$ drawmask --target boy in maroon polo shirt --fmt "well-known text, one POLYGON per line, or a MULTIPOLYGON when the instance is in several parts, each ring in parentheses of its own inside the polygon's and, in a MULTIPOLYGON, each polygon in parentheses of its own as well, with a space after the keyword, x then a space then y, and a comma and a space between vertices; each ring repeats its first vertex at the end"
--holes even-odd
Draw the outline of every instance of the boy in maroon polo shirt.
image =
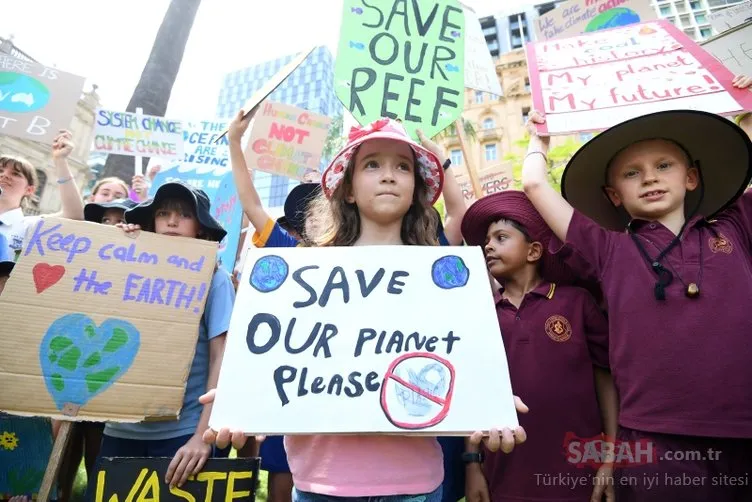
POLYGON ((607 321, 588 290, 552 281, 565 280, 572 284, 574 278, 558 257, 552 255, 545 249, 553 234, 522 191, 506 191, 482 198, 468 209, 462 222, 462 234, 468 245, 483 246, 489 271, 503 287, 496 296, 497 312, 509 364, 512 387, 524 398, 531 411, 519 419, 529 435, 526 446, 506 455, 486 454, 481 468, 479 455, 466 454, 466 495, 469 502, 485 498, 488 491, 492 502, 533 501, 582 502, 592 499, 600 501, 605 491, 609 494, 608 500, 613 500, 611 466, 601 466, 598 471, 577 461, 576 456, 568 455, 567 440, 572 437, 585 438, 594 446, 604 432, 612 438, 616 432, 617 399, 608 366, 607 321))
MULTIPOLYGON (((532 126, 529 150, 522 169, 525 192, 556 235, 591 266, 580 273, 594 272, 600 280, 609 311, 610 364, 620 399, 619 428, 617 452, 638 454, 631 465, 625 465, 628 456, 616 457, 615 483, 618 501, 701 501, 752 500, 752 337, 752 318, 748 312, 752 294, 752 192, 744 192, 751 178, 752 142, 734 122, 705 112, 679 110, 655 113, 624 122, 596 136, 573 156, 563 175, 561 195, 549 184, 546 172, 547 139, 539 137, 532 126)), ((540 124, 545 120, 536 113, 531 120, 540 124)), ((552 241, 552 249, 562 244, 552 241)))

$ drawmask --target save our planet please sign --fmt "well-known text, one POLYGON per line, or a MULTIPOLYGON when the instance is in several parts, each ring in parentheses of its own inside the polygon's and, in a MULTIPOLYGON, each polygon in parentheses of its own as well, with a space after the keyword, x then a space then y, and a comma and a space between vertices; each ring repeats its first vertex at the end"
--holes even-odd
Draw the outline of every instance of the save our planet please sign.
POLYGON ((237 296, 210 424, 211 428, 234 427, 251 434, 376 433, 417 433, 453 435, 517 424, 504 349, 482 255, 478 248, 368 246, 362 247, 259 249, 249 251, 237 296), (479 394, 498 396, 480 409, 476 405, 479 394))

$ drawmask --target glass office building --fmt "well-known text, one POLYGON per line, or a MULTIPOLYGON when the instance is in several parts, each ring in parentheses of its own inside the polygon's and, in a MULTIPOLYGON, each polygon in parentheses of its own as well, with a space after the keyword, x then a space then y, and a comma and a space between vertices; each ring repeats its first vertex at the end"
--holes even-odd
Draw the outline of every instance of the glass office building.
MULTIPOLYGON (((270 100, 298 107, 333 118, 342 113, 342 106, 334 93, 334 60, 328 48, 321 46, 313 50, 308 57, 270 96, 270 100)), ((225 75, 217 106, 217 117, 230 120, 235 115, 249 97, 264 84, 296 55, 292 54, 261 63, 225 75)), ((285 177, 254 171, 254 183, 263 203, 268 207, 282 206, 289 192, 298 182, 285 177)), ((322 159, 321 169, 326 166, 327 159, 322 159)))

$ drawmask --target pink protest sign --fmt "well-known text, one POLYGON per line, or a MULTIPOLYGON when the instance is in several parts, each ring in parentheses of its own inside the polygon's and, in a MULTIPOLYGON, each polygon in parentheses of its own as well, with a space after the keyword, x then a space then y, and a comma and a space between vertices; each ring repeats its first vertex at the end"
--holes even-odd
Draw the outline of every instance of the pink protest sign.
POLYGON ((265 172, 286 176, 292 179, 303 180, 306 175, 319 170, 319 163, 331 118, 291 106, 267 101, 261 106, 256 115, 245 152, 246 159, 250 167, 265 172))
POLYGON ((692 109, 727 115, 752 108, 752 93, 732 87, 733 74, 680 30, 667 21, 661 20, 596 32, 592 34, 528 44, 526 49, 534 107, 546 113, 546 124, 540 127, 540 132, 552 135, 603 130, 628 119, 654 112, 672 109, 692 109))

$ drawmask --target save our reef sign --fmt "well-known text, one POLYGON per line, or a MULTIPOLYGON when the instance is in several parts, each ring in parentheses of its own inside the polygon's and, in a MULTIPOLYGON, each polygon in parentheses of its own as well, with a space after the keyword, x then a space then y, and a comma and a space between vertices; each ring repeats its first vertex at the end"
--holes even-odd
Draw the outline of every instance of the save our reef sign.
POLYGON ((380 433, 453 435, 517 424, 505 354, 481 250, 476 248, 400 247, 369 246, 365 247, 303 248, 249 251, 238 292, 210 424, 211 428, 234 427, 252 434, 380 433), (497 396, 480 409, 476 406, 478 394, 497 396), (248 395, 256 396, 251 404, 248 395))
POLYGON ((400 119, 410 135, 416 138, 416 129, 420 128, 428 137, 432 137, 450 125, 461 115, 464 101, 465 16, 461 5, 455 0, 431 0, 425 1, 389 0, 376 2, 363 0, 344 0, 338 52, 335 70, 335 91, 339 99, 362 126, 383 117, 400 119))

